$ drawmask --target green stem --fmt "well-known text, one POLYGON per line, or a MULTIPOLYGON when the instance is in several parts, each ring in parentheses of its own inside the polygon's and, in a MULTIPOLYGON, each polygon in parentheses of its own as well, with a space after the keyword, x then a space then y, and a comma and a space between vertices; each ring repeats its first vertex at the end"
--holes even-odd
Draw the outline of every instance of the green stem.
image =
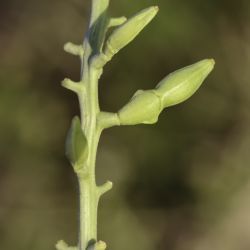
POLYGON ((62 83, 64 87, 77 93, 79 101, 81 118, 81 126, 78 117, 74 117, 67 139, 66 153, 78 177, 80 193, 80 225, 79 242, 78 247, 69 247, 64 241, 59 241, 56 246, 58 250, 105 250, 106 244, 101 241, 97 241, 97 213, 99 198, 106 192, 112 188, 112 183, 108 181, 101 186, 96 186, 95 169, 97 149, 102 130, 110 127, 122 125, 133 125, 142 123, 149 124, 156 122, 159 114, 163 108, 177 104, 187 99, 195 92, 202 82, 212 69, 214 64, 214 60, 205 60, 175 72, 162 80, 153 90, 137 91, 131 100, 121 109, 116 113, 100 112, 98 93, 98 81, 102 74, 104 65, 112 58, 112 56, 134 39, 139 33, 152 19, 156 14, 159 8, 154 6, 143 10, 127 21, 125 17, 117 18, 108 18, 107 11, 110 0, 92 0, 92 8, 89 28, 82 45, 76 45, 68 42, 64 47, 67 52, 81 57, 81 78, 80 82, 75 82, 69 79, 65 79, 62 83), (121 25, 109 37, 106 42, 104 49, 103 48, 107 28, 121 25))
POLYGON ((104 38, 104 33, 106 18, 104 14, 108 6, 109 0, 92 0, 92 9, 89 32, 88 33, 84 40, 84 54, 82 58, 82 67, 81 84, 85 86, 78 93, 81 114, 82 128, 89 144, 89 151, 88 158, 84 166, 88 173, 83 176, 78 175, 80 194, 80 223, 79 246, 79 250, 84 250, 88 249, 88 246, 96 242, 97 242, 97 210, 99 198, 101 193, 99 189, 96 185, 95 174, 95 168, 97 148, 102 129, 98 125, 98 118, 100 111, 98 99, 98 81, 102 72, 100 69, 96 69, 91 63, 91 57, 99 50, 104 38))
POLYGON ((89 68, 84 70, 84 72, 88 71, 88 80, 89 81, 85 82, 86 87, 85 91, 79 95, 81 113, 82 115, 82 126, 86 136, 89 143, 89 155, 84 167, 87 169, 87 175, 82 176, 78 176, 80 189, 80 238, 79 240, 80 250, 86 250, 89 244, 97 241, 97 207, 99 198, 97 192, 97 188, 95 178, 95 166, 97 149, 100 136, 101 130, 97 125, 97 117, 99 112, 98 95, 98 72, 94 69, 93 69, 88 65, 84 66, 89 68))
POLYGON ((95 68, 88 64, 84 70, 84 72, 88 72, 88 81, 83 81, 85 88, 82 88, 78 94, 81 112, 82 126, 88 142, 89 144, 89 150, 88 157, 84 166, 83 167, 88 171, 84 171, 84 175, 78 174, 79 187, 80 191, 80 227, 79 244, 80 250, 85 250, 93 243, 97 242, 97 213, 98 203, 101 195, 111 189, 113 183, 108 182, 100 186, 96 186, 95 171, 97 148, 102 130, 111 126, 118 125, 117 116, 116 114, 100 112, 98 100, 98 81, 100 73, 100 70, 95 68))

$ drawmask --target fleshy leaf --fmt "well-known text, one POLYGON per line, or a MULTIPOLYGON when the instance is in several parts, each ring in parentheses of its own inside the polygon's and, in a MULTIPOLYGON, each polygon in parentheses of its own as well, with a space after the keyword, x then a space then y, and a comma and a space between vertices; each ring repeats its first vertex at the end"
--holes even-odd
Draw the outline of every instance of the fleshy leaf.
POLYGON ((81 127, 81 125, 80 120, 78 116, 75 116, 72 121, 71 126, 68 133, 66 141, 66 155, 68 158, 72 166, 74 167, 75 171, 79 170, 82 167, 88 156, 88 146, 87 139, 81 127))
POLYGON ((108 57, 110 58, 115 54, 121 49, 131 42, 156 15, 158 11, 158 7, 156 6, 152 6, 141 11, 137 14, 129 19, 113 31, 110 36, 107 40, 105 49, 104 50, 104 54, 108 57))

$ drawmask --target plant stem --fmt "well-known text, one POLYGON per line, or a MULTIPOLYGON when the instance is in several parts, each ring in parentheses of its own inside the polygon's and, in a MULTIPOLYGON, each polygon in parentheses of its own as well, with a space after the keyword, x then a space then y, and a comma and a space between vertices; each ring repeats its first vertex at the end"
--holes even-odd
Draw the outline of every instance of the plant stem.
POLYGON ((96 154, 99 140, 101 132, 101 130, 97 125, 97 117, 99 112, 98 95, 98 89, 97 91, 98 81, 97 74, 96 70, 91 68, 87 63, 84 67, 84 72, 87 72, 88 77, 86 82, 86 77, 83 81, 86 87, 84 92, 79 94, 80 106, 82 117, 82 127, 89 143, 89 155, 84 167, 86 171, 83 176, 80 173, 78 176, 80 192, 80 231, 79 240, 80 250, 85 250, 92 241, 96 243, 97 235, 97 207, 99 198, 97 194, 97 188, 95 178, 95 170, 96 154))
POLYGON ((84 175, 78 174, 79 187, 80 191, 80 222, 79 245, 79 250, 86 250, 91 245, 97 242, 97 212, 98 202, 101 194, 100 191, 100 187, 96 187, 95 172, 96 155, 98 144, 102 129, 98 124, 98 116, 100 113, 98 98, 98 81, 102 71, 101 69, 97 69, 91 65, 91 58, 100 48, 104 35, 104 28, 103 23, 106 22, 104 13, 108 6, 108 0, 92 0, 92 9, 89 30, 84 40, 84 54, 81 59, 82 63, 82 68, 81 83, 84 87, 78 94, 81 114, 82 128, 89 144, 89 151, 88 158, 84 166, 85 171, 84 175))

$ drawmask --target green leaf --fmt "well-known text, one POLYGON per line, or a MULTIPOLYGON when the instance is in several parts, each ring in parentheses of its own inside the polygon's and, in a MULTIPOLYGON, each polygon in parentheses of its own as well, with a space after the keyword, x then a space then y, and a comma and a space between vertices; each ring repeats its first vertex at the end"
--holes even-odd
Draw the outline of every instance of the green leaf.
POLYGON ((69 129, 66 141, 66 155, 72 165, 76 171, 83 167, 83 165, 86 160, 88 156, 88 146, 87 139, 81 127, 81 123, 79 117, 75 116, 72 121, 70 129, 69 129))
POLYGON ((113 31, 113 32, 107 40, 105 49, 104 50, 104 54, 110 58, 134 39, 143 29, 155 16, 157 13, 159 9, 157 6, 152 6, 141 11, 137 14, 129 19, 113 31))
POLYGON ((213 59, 206 59, 176 71, 172 73, 162 80, 156 87, 156 91, 159 96, 161 96, 163 107, 167 107, 175 105, 180 103, 186 100, 194 94, 214 67, 215 63, 213 59))

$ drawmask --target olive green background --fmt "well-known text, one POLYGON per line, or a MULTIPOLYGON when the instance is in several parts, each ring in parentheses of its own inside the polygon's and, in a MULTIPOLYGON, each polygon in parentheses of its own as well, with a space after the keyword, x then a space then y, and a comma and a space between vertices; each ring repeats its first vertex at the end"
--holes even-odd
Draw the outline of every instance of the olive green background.
MULTIPOLYGON (((227 0, 143 0, 137 1, 111 0, 110 13, 114 16, 124 15, 129 16, 150 5, 159 5, 160 11, 155 19, 134 42, 122 50, 106 67, 100 83, 100 103, 103 110, 115 112, 123 106, 137 89, 151 89, 168 73, 204 58, 213 58, 217 61, 215 69, 198 92, 189 101, 163 111, 156 125, 112 128, 104 132, 100 144, 97 161, 97 177, 99 185, 108 179, 114 182, 114 188, 101 199, 99 214, 99 239, 104 240, 111 250, 250 250, 250 112, 250 2, 246 0, 231 1, 227 0)), ((79 60, 63 52, 63 44, 68 41, 81 43, 89 15, 90 0, 22 0, 1 0, 0 5, 0 249, 17 250, 53 250, 55 242, 62 238, 71 244, 76 244, 78 231, 78 190, 76 178, 64 155, 64 139, 72 118, 79 110, 76 96, 60 86, 60 82, 64 77, 79 80, 79 60)))

